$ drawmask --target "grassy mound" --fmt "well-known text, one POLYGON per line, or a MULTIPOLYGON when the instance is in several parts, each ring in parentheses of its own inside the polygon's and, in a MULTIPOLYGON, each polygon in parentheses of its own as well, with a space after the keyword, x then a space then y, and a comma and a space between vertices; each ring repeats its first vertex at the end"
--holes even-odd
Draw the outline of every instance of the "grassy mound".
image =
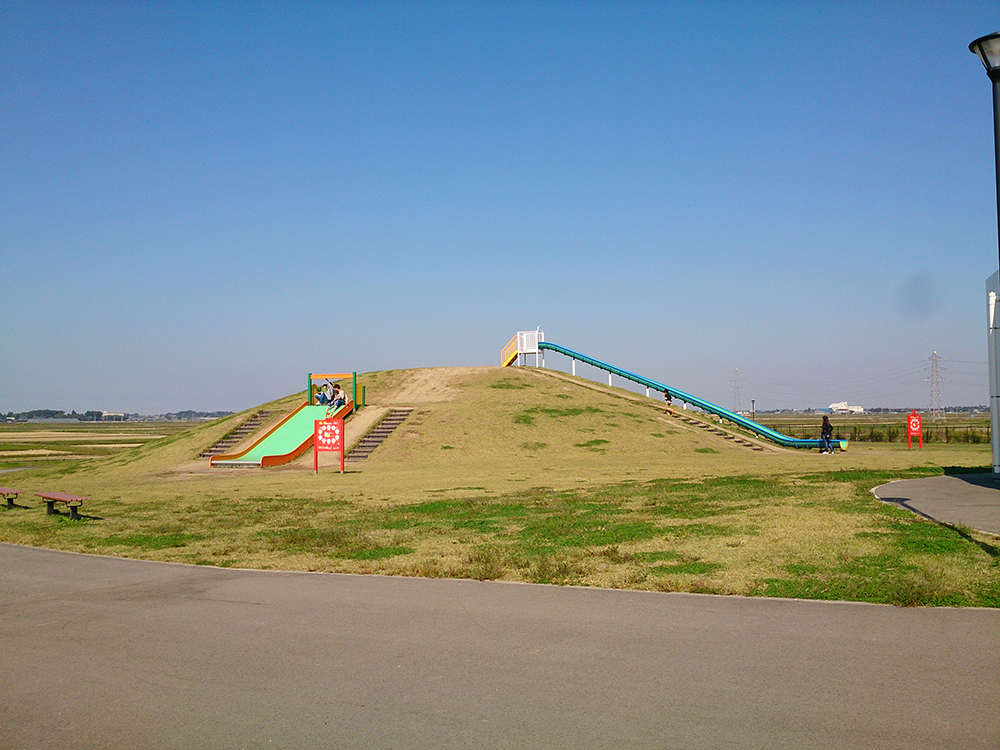
MULTIPOLYGON (((25 491, 57 490, 91 496, 81 523, 44 515, 38 506, 0 512, 0 541, 131 557, 225 566, 475 578, 754 595, 849 599, 907 604, 1000 605, 1000 571, 996 540, 978 533, 931 523, 876 501, 867 490, 891 478, 939 475, 945 466, 980 466, 989 461, 989 446, 944 446, 909 452, 899 446, 873 445, 830 457, 772 447, 762 453, 669 416, 658 401, 570 376, 529 368, 444 368, 373 373, 361 376, 369 406, 349 421, 348 442, 394 405, 415 409, 393 436, 368 459, 337 473, 338 458, 324 453, 319 475, 312 475, 312 454, 276 470, 210 469, 198 454, 246 418, 249 412, 181 431, 102 459, 41 464, 14 476, 25 491)), ((261 406, 284 413, 303 400, 302 393, 261 406)))

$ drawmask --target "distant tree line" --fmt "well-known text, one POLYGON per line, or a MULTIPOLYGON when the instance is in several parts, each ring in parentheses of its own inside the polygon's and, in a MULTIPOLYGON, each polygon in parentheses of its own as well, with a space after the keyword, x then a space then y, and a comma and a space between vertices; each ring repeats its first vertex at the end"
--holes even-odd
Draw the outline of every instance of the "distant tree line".
POLYGON ((12 420, 17 421, 26 421, 32 419, 75 419, 81 421, 101 421, 104 412, 91 410, 83 413, 78 413, 74 410, 68 413, 62 410, 46 409, 37 409, 18 413, 8 412, 5 416, 8 421, 12 420))
MULTIPOLYGON (((989 405, 978 405, 974 406, 949 406, 942 409, 943 413, 952 414, 980 413, 989 411, 989 405)), ((872 414, 889 414, 908 413, 915 409, 911 408, 890 408, 876 407, 874 408, 866 408, 865 412, 872 414)), ((917 412, 928 412, 931 410, 926 407, 914 407, 917 412)))
MULTIPOLYGON (((33 419, 67 419, 88 422, 104 421, 104 412, 93 410, 78 413, 74 410, 68 413, 63 410, 45 409, 38 409, 17 413, 10 411, 3 415, 6 421, 27 421, 33 419)), ((191 421, 205 419, 212 419, 227 416, 233 413, 229 411, 220 411, 208 412, 189 410, 185 410, 156 416, 166 421, 191 421)), ((110 418, 114 421, 148 419, 137 413, 119 415, 117 414, 110 418)))
MULTIPOLYGON (((989 412, 989 405, 977 405, 975 406, 951 406, 942 408, 945 414, 971 414, 989 412)), ((798 409, 757 409, 756 414, 776 414, 799 413, 805 414, 824 413, 830 413, 829 409, 814 408, 798 409)), ((903 408, 899 407, 888 408, 883 407, 865 407, 864 415, 887 414, 908 414, 914 409, 910 407, 903 408)), ((916 407, 917 412, 926 413, 931 411, 925 407, 916 407)))
POLYGON ((168 421, 191 421, 205 419, 213 419, 231 415, 234 412, 228 411, 217 411, 209 412, 185 410, 174 413, 168 413, 161 416, 168 421))

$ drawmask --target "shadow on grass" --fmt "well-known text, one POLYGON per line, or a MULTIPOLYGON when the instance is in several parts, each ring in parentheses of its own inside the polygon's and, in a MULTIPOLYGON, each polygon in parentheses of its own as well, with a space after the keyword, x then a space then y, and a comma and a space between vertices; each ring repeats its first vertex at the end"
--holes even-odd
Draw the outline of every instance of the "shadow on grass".
POLYGON ((958 466, 947 466, 941 467, 944 474, 949 476, 953 476, 975 482, 974 477, 978 477, 981 481, 987 478, 982 475, 992 475, 992 466, 987 465, 978 467, 958 466))
POLYGON ((970 535, 965 527, 946 523, 938 523, 942 526, 950 529, 954 531, 966 540, 976 545, 994 560, 1000 559, 1000 548, 997 547, 984 541, 978 540, 970 535))
POLYGON ((940 527, 952 530, 969 542, 973 543, 981 549, 990 557, 995 560, 1000 560, 1000 548, 984 541, 978 540, 968 533, 967 527, 940 520, 912 506, 908 498, 888 497, 881 498, 876 496, 881 501, 902 508, 935 524, 940 527))

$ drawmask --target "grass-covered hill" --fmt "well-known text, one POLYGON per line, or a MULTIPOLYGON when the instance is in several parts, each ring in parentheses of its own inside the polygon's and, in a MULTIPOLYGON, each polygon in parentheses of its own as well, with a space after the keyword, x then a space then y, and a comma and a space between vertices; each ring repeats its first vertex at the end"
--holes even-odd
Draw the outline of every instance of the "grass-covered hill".
POLYGON ((336 456, 323 454, 319 475, 312 473, 312 455, 278 469, 212 469, 198 454, 262 407, 275 412, 272 421, 304 400, 300 393, 216 422, 200 425, 101 459, 44 463, 10 477, 25 491, 56 490, 89 496, 82 523, 48 515, 34 503, 0 513, 0 541, 124 556, 226 566, 482 578, 656 589, 918 603, 1000 605, 1000 577, 995 540, 968 530, 943 527, 879 503, 867 489, 892 478, 934 475, 945 467, 980 466, 989 461, 988 446, 939 446, 919 452, 892 445, 853 446, 848 453, 828 456, 767 446, 724 426, 723 436, 668 414, 658 400, 555 372, 530 368, 443 368, 372 373, 360 376, 369 404, 347 423, 351 443, 393 406, 411 406, 414 412, 381 448, 340 475, 336 456))

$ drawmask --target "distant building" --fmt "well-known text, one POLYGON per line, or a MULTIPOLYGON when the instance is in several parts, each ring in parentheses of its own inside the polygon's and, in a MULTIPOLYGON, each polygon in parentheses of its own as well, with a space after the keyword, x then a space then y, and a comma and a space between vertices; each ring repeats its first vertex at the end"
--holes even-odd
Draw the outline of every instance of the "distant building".
POLYGON ((106 411, 102 413, 102 421, 127 421, 127 416, 123 413, 114 413, 106 411))
POLYGON ((862 414, 866 412, 862 406, 853 406, 848 404, 845 400, 844 402, 832 403, 828 407, 831 412, 835 414, 862 414))

